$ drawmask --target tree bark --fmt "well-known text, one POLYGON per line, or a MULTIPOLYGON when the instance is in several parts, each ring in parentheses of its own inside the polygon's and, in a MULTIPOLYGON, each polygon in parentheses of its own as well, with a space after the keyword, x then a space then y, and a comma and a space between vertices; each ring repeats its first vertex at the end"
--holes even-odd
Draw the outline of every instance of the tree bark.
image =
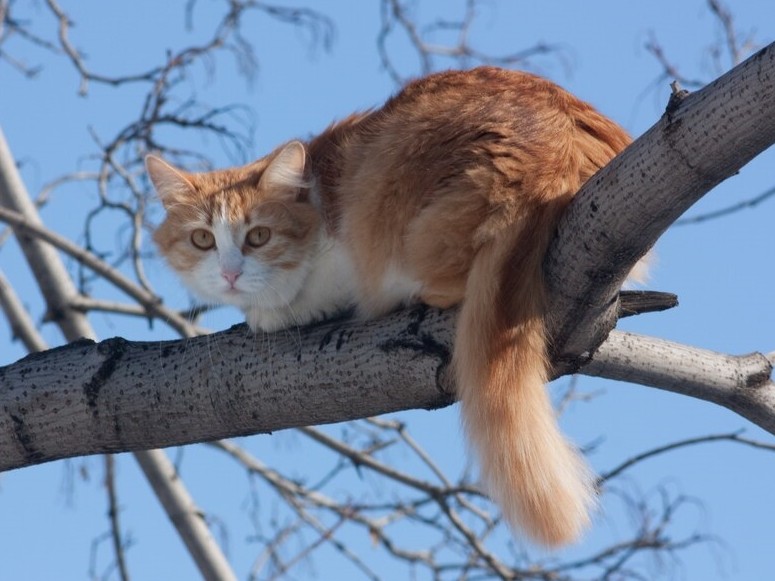
POLYGON ((130 342, 117 338, 96 343, 86 340, 27 357, 0 371, 0 400, 4 414, 0 415, 0 470, 67 456, 99 452, 112 452, 168 446, 307 425, 332 422, 405 409, 438 407, 453 402, 442 386, 445 380, 454 318, 452 314, 421 308, 362 325, 341 322, 267 335, 253 335, 243 324, 221 333, 180 341, 156 342, 130 342))
MULTIPOLYGON (((24 359, 0 370, 0 470, 74 455, 158 447, 348 419, 411 408, 432 408, 451 403, 453 386, 448 370, 456 312, 419 307, 363 324, 340 320, 304 329, 254 336, 241 326, 205 337, 172 342, 84 341, 24 359)), ((557 374, 575 371, 590 361, 616 322, 618 289, 627 272, 671 223, 697 199, 775 141, 775 45, 770 45, 701 91, 672 103, 658 123, 584 186, 563 220, 545 263, 552 308, 551 326, 557 374)), ((737 410, 771 431, 774 414, 770 361, 761 356, 748 381, 764 396, 748 399, 737 410)), ((603 346, 592 373, 622 376, 621 358, 640 361, 640 339, 634 338, 625 354, 614 355, 603 346)), ((696 377, 693 396, 719 401, 712 371, 696 377)), ((665 349, 656 363, 673 362, 678 370, 686 357, 676 349, 665 349)), ((719 365, 739 365, 735 359, 719 365)))

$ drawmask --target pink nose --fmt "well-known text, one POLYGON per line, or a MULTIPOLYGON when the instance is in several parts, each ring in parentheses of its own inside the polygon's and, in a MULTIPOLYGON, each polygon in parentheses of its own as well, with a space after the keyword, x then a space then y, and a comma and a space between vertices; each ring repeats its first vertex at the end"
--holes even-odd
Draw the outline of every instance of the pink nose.
POLYGON ((227 281, 233 287, 237 280, 240 276, 242 274, 241 271, 223 271, 222 275, 227 281))

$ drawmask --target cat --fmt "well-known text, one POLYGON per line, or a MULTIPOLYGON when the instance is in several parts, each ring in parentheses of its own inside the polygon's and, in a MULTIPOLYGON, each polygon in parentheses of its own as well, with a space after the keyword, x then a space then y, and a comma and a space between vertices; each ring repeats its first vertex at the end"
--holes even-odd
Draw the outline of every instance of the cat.
POLYGON ((409 83, 380 109, 350 115, 307 141, 291 141, 247 166, 203 173, 187 173, 154 156, 146 157, 147 172, 165 208, 167 216, 153 235, 160 252, 193 292, 205 300, 239 306, 253 331, 273 331, 321 319, 352 307, 363 318, 377 317, 403 305, 419 301, 440 309, 462 304, 457 324, 453 360, 465 431, 479 457, 484 482, 512 528, 549 547, 576 541, 589 522, 596 500, 595 477, 580 453, 561 435, 545 386, 549 371, 546 330, 547 304, 541 265, 561 214, 581 185, 631 142, 624 129, 555 84, 533 74, 481 66, 472 70, 439 72, 409 83))

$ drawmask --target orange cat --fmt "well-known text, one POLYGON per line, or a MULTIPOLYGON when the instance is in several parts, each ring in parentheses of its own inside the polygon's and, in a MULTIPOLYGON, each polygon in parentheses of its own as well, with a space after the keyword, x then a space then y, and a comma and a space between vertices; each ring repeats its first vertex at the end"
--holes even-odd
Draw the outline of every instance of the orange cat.
POLYGON ((621 128, 555 84, 530 74, 483 67, 468 71, 439 73, 412 82, 377 111, 352 115, 308 142, 292 141, 248 166, 199 174, 184 173, 156 157, 147 157, 147 169, 168 214, 154 236, 163 255, 195 293, 208 301, 232 304, 244 311, 251 329, 269 331, 310 322, 354 305, 361 317, 377 317, 403 304, 420 301, 443 309, 462 302, 453 357, 466 431, 479 456, 485 481, 508 521, 542 543, 555 546, 575 540, 587 524, 595 498, 595 480, 579 452, 562 437, 544 385, 547 379, 546 301, 541 264, 561 213, 582 184, 631 141, 621 128))

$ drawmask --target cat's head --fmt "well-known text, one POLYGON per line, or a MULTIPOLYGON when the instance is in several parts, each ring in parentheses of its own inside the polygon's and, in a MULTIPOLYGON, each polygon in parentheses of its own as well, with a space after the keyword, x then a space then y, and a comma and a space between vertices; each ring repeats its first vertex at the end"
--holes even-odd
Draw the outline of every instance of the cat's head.
POLYGON ((195 294, 208 302, 233 304, 244 310, 258 306, 265 308, 283 307, 292 301, 303 285, 312 255, 316 252, 321 224, 319 212, 309 201, 308 185, 304 179, 306 152, 301 142, 290 142, 266 157, 246 166, 204 173, 187 173, 154 156, 146 157, 147 172, 166 210, 166 218, 154 233, 154 239, 162 255, 195 294))

